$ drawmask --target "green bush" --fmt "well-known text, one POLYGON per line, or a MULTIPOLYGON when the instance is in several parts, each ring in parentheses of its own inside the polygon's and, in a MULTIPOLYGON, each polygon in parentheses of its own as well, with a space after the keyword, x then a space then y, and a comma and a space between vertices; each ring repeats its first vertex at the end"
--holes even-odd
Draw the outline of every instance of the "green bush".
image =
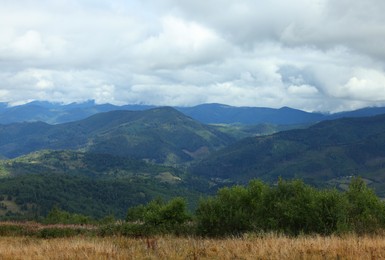
POLYGON ((253 210, 251 197, 250 196, 248 190, 240 186, 235 186, 231 188, 224 188, 218 191, 218 196, 201 200, 198 208, 196 212, 197 226, 197 233, 203 235, 220 236, 229 234, 236 235, 251 229, 252 225, 253 210))
POLYGON ((79 214, 74 213, 70 213, 66 211, 60 209, 56 206, 54 206, 47 216, 43 221, 44 223, 49 224, 89 224, 93 222, 94 222, 90 217, 79 214))
POLYGON ((106 216, 96 222, 99 222, 97 223, 103 225, 112 224, 116 222, 115 217, 112 215, 108 215, 106 216))
POLYGON ((315 219, 314 212, 316 208, 315 197, 315 190, 309 186, 305 185, 302 181, 297 180, 291 181, 287 181, 279 180, 278 185, 267 190, 264 194, 262 201, 263 210, 259 210, 263 216, 260 228, 269 231, 276 231, 288 234, 311 233, 313 228, 315 219))
POLYGON ((343 193, 339 192, 335 189, 330 190, 320 191, 316 193, 315 203, 316 203, 314 211, 315 217, 313 225, 313 232, 324 235, 329 235, 333 233, 345 233, 350 231, 348 224, 347 226, 348 208, 347 210, 348 203, 343 193))
POLYGON ((136 207, 131 208, 128 210, 126 220, 129 222, 138 222, 135 224, 142 226, 142 231, 146 233, 176 233, 191 218, 187 211, 186 202, 183 198, 175 198, 170 201, 166 203, 159 199, 154 200, 145 205, 140 205, 136 207))
POLYGON ((381 228, 385 228, 385 206, 383 202, 378 198, 372 190, 368 188, 364 181, 360 178, 356 178, 351 181, 348 191, 345 194, 348 203, 347 207, 348 213, 347 223, 352 231, 360 234, 365 233, 371 233, 375 232, 381 228))
POLYGON ((327 235, 335 233, 355 232, 359 234, 375 232, 385 227, 385 205, 361 179, 353 178, 347 192, 340 192, 334 189, 328 190, 319 190, 305 184, 299 180, 285 181, 281 180, 274 186, 268 186, 258 181, 251 181, 247 187, 236 186, 219 190, 216 196, 201 200, 196 213, 196 223, 198 234, 208 236, 215 236, 238 235, 247 232, 276 232, 290 235, 307 234, 322 234, 327 235))

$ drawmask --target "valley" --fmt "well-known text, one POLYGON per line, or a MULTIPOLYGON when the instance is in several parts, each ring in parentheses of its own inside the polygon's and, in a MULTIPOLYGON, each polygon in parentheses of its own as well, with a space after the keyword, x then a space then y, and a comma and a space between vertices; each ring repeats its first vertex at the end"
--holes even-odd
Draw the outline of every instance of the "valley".
MULTIPOLYGON (((187 199, 189 210, 194 211, 201 197, 212 195, 220 188, 237 184, 246 184, 254 178, 273 184, 280 178, 287 179, 299 178, 316 187, 323 188, 335 187, 345 191, 352 177, 359 176, 380 196, 385 196, 385 152, 385 117, 381 115, 365 117, 358 116, 380 113, 381 108, 361 110, 356 114, 349 112, 353 117, 329 120, 322 120, 326 115, 308 113, 285 108, 280 110, 245 108, 240 109, 214 104, 189 109, 177 109, 169 107, 138 107, 134 110, 111 110, 116 107, 84 104, 88 111, 98 111, 95 107, 106 110, 76 121, 53 124, 42 122, 16 122, 0 125, 0 183, 1 213, 3 219, 34 219, 45 216, 55 204, 64 210, 100 218, 109 215, 124 219, 127 208, 148 202, 158 197, 168 200, 174 197, 183 197, 187 199), (260 122, 258 124, 245 124, 247 117, 250 123, 260 122)), ((85 107, 71 106, 78 111, 85 107)), ((57 117, 48 117, 50 122, 57 117)), ((53 105, 44 104, 51 109, 53 105)))

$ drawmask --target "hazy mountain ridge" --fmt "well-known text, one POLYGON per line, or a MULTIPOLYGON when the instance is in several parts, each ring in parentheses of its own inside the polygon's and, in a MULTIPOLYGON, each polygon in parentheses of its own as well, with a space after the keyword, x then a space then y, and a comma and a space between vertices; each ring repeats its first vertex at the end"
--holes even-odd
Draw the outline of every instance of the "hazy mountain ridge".
POLYGON ((136 111, 149 109, 155 106, 137 105, 116 106, 111 104, 97 104, 93 101, 90 101, 82 103, 74 103, 63 105, 65 104, 35 101, 23 105, 13 106, 9 106, 5 103, 0 103, 0 124, 7 124, 21 122, 31 122, 40 121, 52 124, 60 124, 84 119, 95 114, 105 112, 117 110, 129 110, 136 111))
MULTIPOLYGON (((202 123, 209 124, 245 124, 249 125, 262 124, 287 125, 298 124, 307 124, 329 119, 335 119, 345 117, 355 117, 370 116, 385 113, 385 107, 372 107, 364 108, 353 111, 349 111, 331 114, 315 113, 307 112, 287 107, 283 107, 278 109, 262 107, 237 107, 221 104, 204 104, 190 107, 173 107, 188 116, 202 123)), ((57 103, 35 101, 22 105, 10 107, 5 103, 0 103, 0 124, 8 124, 18 122, 29 122, 42 121, 51 124, 58 124, 81 120, 98 113, 119 110, 125 110, 138 111, 150 109, 156 107, 149 105, 128 105, 118 106, 110 104, 97 104, 93 101, 65 105, 57 103)))

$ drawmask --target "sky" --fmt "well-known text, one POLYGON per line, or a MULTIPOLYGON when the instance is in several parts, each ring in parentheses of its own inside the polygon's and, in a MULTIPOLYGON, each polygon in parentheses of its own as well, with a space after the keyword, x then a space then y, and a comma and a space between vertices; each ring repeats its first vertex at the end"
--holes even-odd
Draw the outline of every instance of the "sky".
POLYGON ((35 100, 67 103, 93 100, 97 103, 190 106, 205 103, 219 103, 237 106, 270 107, 276 108, 287 106, 308 111, 334 112, 351 110, 369 106, 385 106, 385 0, 231 0, 75 0, 0 0, 0 102, 7 102, 11 105, 21 104, 35 100))

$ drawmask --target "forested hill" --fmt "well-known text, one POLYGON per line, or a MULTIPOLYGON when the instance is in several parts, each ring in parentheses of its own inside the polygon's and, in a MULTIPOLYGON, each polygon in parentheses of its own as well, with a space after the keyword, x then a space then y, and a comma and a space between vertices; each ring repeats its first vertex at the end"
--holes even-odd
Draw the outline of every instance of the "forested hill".
POLYGON ((65 210, 99 218, 112 214, 120 218, 124 218, 126 212, 129 207, 148 202, 158 197, 169 199, 176 196, 184 196, 191 207, 195 206, 203 191, 208 192, 208 182, 185 174, 174 168, 147 163, 143 161, 103 154, 98 154, 68 151, 41 151, 14 159, 0 161, 0 218, 34 218, 44 216, 55 206, 65 210))
POLYGON ((140 111, 113 111, 97 114, 82 120, 63 124, 51 125, 42 122, 28 123, 18 123, 7 125, 0 125, 0 154, 5 157, 12 158, 35 151, 46 149, 62 150, 67 149, 79 149, 96 153, 101 153, 145 159, 161 163, 177 163, 191 160, 223 147, 234 141, 231 137, 208 126, 202 124, 169 107, 164 107, 140 111))
POLYGON ((285 131, 269 136, 247 138, 211 155, 194 166, 191 171, 195 174, 213 178, 229 179, 234 181, 245 182, 253 178, 259 178, 269 181, 276 181, 279 176, 285 178, 301 178, 310 183, 323 185, 327 183, 338 186, 341 179, 354 175, 362 176, 375 187, 377 187, 377 192, 385 192, 385 114, 380 116, 357 118, 347 118, 322 122, 306 129, 285 131))

